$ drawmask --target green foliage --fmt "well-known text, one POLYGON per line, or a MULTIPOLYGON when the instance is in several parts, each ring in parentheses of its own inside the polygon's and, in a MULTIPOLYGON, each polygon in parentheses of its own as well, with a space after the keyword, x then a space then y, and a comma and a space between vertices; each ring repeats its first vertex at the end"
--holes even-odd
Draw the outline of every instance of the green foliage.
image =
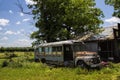
POLYGON ((23 66, 21 62, 19 61, 15 61, 11 59, 10 61, 9 59, 8 67, 13 68, 19 68, 23 66))
POLYGON ((0 57, 0 59, 5 59, 3 58, 10 59, 16 57, 18 57, 18 55, 13 52, 6 52, 2 53, 2 55, 0 57))
POLYGON ((6 67, 15 68, 23 67, 25 64, 26 63, 30 61, 32 62, 31 56, 33 59, 33 53, 29 52, 23 53, 25 54, 20 56, 19 54, 19 56, 15 53, 10 53, 6 52, 4 55, 6 56, 2 58, 4 58, 8 60, 4 60, 2 63, 2 67, 6 67))
MULTIPOLYGON (((61 67, 55 68, 48 66, 45 64, 40 63, 36 63, 32 61, 29 61, 30 58, 31 59, 33 59, 33 56, 31 52, 29 53, 30 52, 24 53, 16 52, 15 54, 19 55, 19 57, 15 57, 11 59, 6 59, 6 57, 3 61, 3 59, 0 59, 0 77, 3 80, 119 80, 120 78, 120 63, 114 64, 116 63, 109 63, 109 65, 108 66, 103 68, 100 70, 93 70, 95 69, 88 70, 79 68, 75 68, 61 67), (27 57, 26 59, 27 54, 29 57, 29 59, 27 57), (4 66, 2 65, 1 64, 4 64, 4 66)), ((0 56, 1 58, 1 54, 0 56)))
POLYGON ((13 53, 9 54, 8 56, 10 59, 14 57, 17 57, 17 55, 13 53))
POLYGON ((34 16, 35 22, 36 20, 35 26, 39 29, 31 34, 31 38, 34 38, 38 40, 39 41, 44 41, 51 42, 59 40, 66 40, 75 38, 75 37, 80 35, 82 33, 91 32, 96 33, 98 28, 100 28, 99 25, 104 22, 100 19, 103 17, 103 14, 101 10, 95 7, 95 0, 32 0, 34 1, 38 4, 30 5, 27 6, 31 9, 34 16))
POLYGON ((19 62, 15 61, 11 59, 8 61, 5 60, 4 62, 3 60, 2 67, 6 67, 15 68, 22 67, 22 64, 19 62))
POLYGON ((1 47, 0 50, 0 52, 10 52, 19 51, 28 52, 26 51, 30 52, 28 51, 33 51, 35 50, 31 47, 1 47))
POLYGON ((85 75, 89 74, 89 71, 87 69, 76 68, 75 71, 75 72, 77 75, 84 74, 84 75, 87 74, 85 75))
POLYGON ((105 0, 105 2, 106 4, 114 7, 114 11, 113 16, 119 17, 120 19, 120 0, 105 0))
POLYGON ((1 67, 5 67, 8 66, 8 62, 6 60, 4 61, 3 62, 1 67))

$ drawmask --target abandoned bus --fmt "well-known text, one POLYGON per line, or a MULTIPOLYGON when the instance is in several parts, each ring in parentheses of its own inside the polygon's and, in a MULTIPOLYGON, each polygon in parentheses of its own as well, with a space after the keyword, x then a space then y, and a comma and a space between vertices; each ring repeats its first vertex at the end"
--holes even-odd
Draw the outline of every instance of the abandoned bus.
POLYGON ((35 61, 41 61, 43 63, 53 64, 57 65, 66 66, 72 66, 87 67, 85 66, 94 67, 99 67, 100 65, 100 59, 99 55, 95 52, 89 51, 91 50, 87 48, 90 46, 88 46, 82 42, 74 40, 69 40, 67 41, 63 41, 48 43, 41 44, 37 46, 36 45, 35 52, 35 61))

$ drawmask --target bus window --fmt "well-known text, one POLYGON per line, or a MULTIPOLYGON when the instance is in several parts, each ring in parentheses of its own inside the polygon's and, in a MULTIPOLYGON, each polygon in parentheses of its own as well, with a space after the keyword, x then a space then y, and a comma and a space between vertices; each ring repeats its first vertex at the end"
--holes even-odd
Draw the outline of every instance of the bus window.
POLYGON ((49 53, 51 56, 52 52, 52 47, 49 47, 49 53))
POLYGON ((56 50, 57 48, 56 47, 52 47, 52 54, 55 55, 56 55, 56 50))
POLYGON ((40 46, 39 51, 40 55, 42 52, 42 48, 40 46))
POLYGON ((62 46, 57 46, 57 55, 61 55, 62 53, 62 46))
POLYGON ((69 47, 66 47, 66 51, 70 51, 69 47))
POLYGON ((74 47, 74 51, 77 51, 75 52, 80 51, 81 51, 81 46, 79 45, 75 45, 74 47))
POLYGON ((45 54, 49 54, 49 48, 47 47, 45 47, 45 54))
POLYGON ((42 54, 46 53, 45 52, 45 50, 43 46, 41 49, 42 50, 41 53, 42 54))
POLYGON ((35 54, 36 52, 38 55, 39 51, 39 48, 36 48, 35 50, 35 54))
POLYGON ((85 51, 86 50, 86 46, 84 45, 74 45, 74 51, 78 52, 81 51, 85 51))

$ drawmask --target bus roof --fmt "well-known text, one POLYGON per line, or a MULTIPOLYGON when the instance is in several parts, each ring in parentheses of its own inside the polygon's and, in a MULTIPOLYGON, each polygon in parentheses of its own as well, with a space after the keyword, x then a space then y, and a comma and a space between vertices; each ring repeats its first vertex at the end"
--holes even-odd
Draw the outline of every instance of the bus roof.
POLYGON ((56 45, 54 46, 59 45, 68 44, 72 44, 76 42, 80 42, 81 41, 73 40, 67 40, 65 41, 61 41, 48 43, 43 43, 39 45, 39 47, 42 46, 53 46, 56 45))

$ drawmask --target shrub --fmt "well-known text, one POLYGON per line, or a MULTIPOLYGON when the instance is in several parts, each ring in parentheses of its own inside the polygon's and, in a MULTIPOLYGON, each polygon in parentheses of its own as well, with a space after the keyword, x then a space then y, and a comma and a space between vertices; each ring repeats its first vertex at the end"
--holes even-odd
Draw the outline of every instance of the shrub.
POLYGON ((4 56, 9 56, 9 53, 7 52, 3 53, 6 55, 4 56))
POLYGON ((8 62, 7 61, 3 61, 2 66, 3 67, 4 67, 8 66, 8 62))
POLYGON ((17 57, 17 55, 13 53, 9 55, 9 58, 17 57))
POLYGON ((2 66, 3 67, 8 67, 15 68, 22 67, 23 66, 21 62, 10 59, 7 61, 8 60, 3 61, 2 66))
POLYGON ((17 54, 13 53, 11 53, 5 52, 5 57, 10 59, 14 57, 17 57, 17 54))
POLYGON ((14 68, 18 68, 23 66, 22 63, 13 61, 11 63, 10 61, 8 67, 14 68))

